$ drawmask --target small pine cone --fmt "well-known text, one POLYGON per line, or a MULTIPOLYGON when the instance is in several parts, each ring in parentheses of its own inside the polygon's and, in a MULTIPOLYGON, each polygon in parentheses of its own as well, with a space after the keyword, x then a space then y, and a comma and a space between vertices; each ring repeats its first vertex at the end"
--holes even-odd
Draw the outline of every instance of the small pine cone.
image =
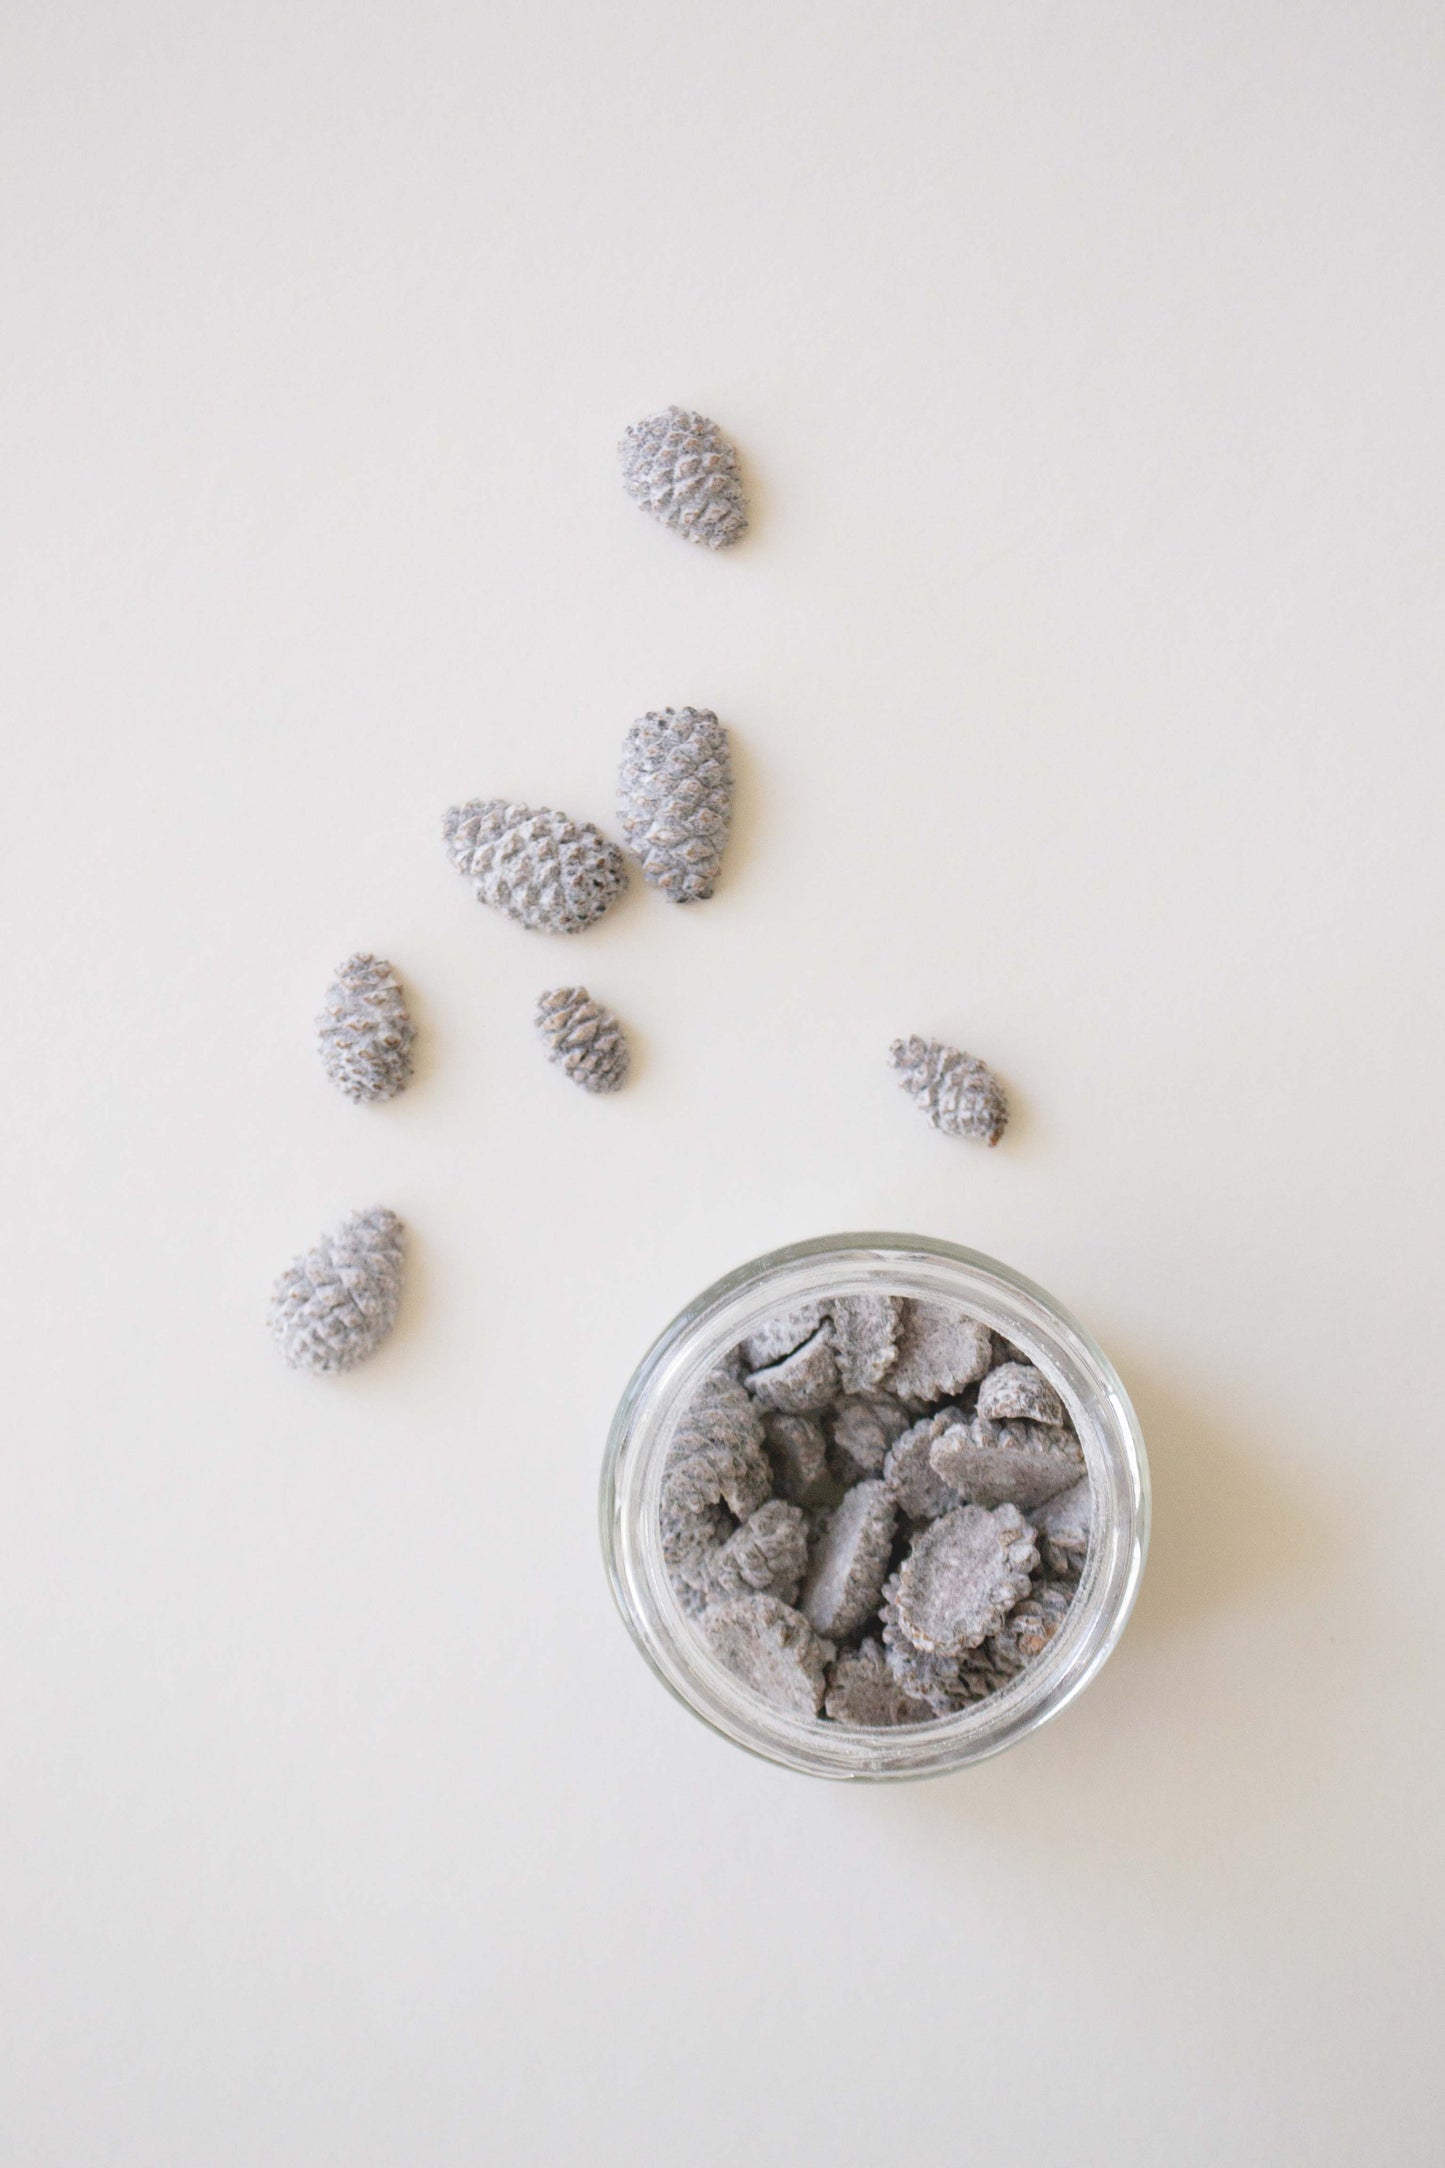
POLYGON ((738 1524, 734 1516, 722 1505, 700 1505, 664 1500, 659 1523, 663 1558, 673 1590, 686 1609, 695 1614, 708 1600, 702 1593, 708 1582, 712 1560, 738 1524))
POLYGON ((479 901, 500 910, 528 929, 572 934, 598 921, 627 887, 627 872, 621 852, 591 823, 577 823, 550 808, 534 808, 502 800, 473 800, 448 810, 442 823, 445 846, 455 868, 472 883, 479 901))
POLYGON ((325 1012, 316 1020, 322 1063, 329 1078, 347 1096, 357 1102, 384 1101, 401 1092, 412 1074, 411 1049, 416 1030, 407 1013, 403 991, 390 963, 359 951, 340 966, 326 997, 325 1012))
POLYGON ((404 1246, 403 1224, 391 1210, 378 1208, 348 1216, 331 1234, 291 1264, 275 1283, 270 1301, 269 1326, 290 1366, 319 1374, 347 1370, 375 1352, 393 1329, 401 1293, 404 1246))
POLYGON ((773 1472, 775 1492, 782 1498, 801 1507, 833 1505, 841 1493, 829 1469, 826 1436, 820 1418, 810 1415, 777 1414, 765 1417, 766 1453, 773 1472))
POLYGON ((999 1629, 1010 1611, 1030 1591, 1030 1577, 1040 1565, 1032 1528, 1014 1506, 1006 1505, 990 1510, 965 1505, 940 1517, 916 1540, 899 1573, 896 1606, 897 1623, 917 1649, 956 1660, 999 1629))
POLYGON ((993 1337, 989 1328, 955 1308, 906 1297, 898 1337, 896 1362, 888 1379, 888 1391, 902 1401, 921 1405, 961 1393, 986 1373, 993 1360, 993 1337))
POLYGON ((824 1305, 816 1300, 768 1314, 739 1345, 745 1374, 762 1369, 779 1362, 799 1348, 817 1332, 824 1321, 824 1305))
POLYGON ((971 1682, 964 1682, 958 1660, 918 1650, 900 1624, 897 1611, 899 1576, 896 1572, 884 1583, 879 1612, 881 1635, 889 1674, 904 1693, 927 1704, 934 1715, 947 1715, 977 1698, 971 1682))
POLYGON ((1087 1555, 1092 1517, 1092 1499, 1089 1481, 1086 1474, 1067 1490, 1050 1499, 1031 1516, 1036 1526, 1043 1565, 1055 1579, 1078 1580, 1087 1555))
POLYGON ((910 1427, 907 1413, 889 1395, 875 1392, 844 1396, 835 1403, 833 1415, 833 1454, 839 1472, 851 1483, 882 1471, 890 1447, 910 1427))
POLYGON ((749 1591, 712 1606, 702 1614, 698 1630, 715 1657, 757 1695, 797 1717, 814 1717, 820 1711, 826 1684, 826 1668, 837 1654, 833 1642, 817 1635, 802 1615, 773 1596, 749 1591))
POLYGON ((1063 1624, 1074 1593, 1074 1585, 1046 1581, 1037 1583, 977 1653, 1002 1674, 1017 1673, 1039 1656, 1063 1624))
POLYGON ((715 1371, 709 1376, 680 1417, 668 1451, 668 1468, 707 1447, 720 1447, 732 1453, 755 1455, 764 1443, 764 1420, 744 1387, 724 1372, 715 1371))
POLYGON ((703 1578, 703 1592, 707 1601, 715 1601, 750 1590, 774 1595, 789 1606, 795 1605, 808 1558, 807 1524, 803 1512, 796 1506, 775 1498, 766 1501, 709 1556, 703 1578))
POLYGON ((902 1431, 888 1449, 884 1463, 884 1479, 891 1495, 914 1523, 932 1521, 954 1510, 961 1502, 959 1494, 933 1464, 932 1455, 936 1444, 967 1424, 965 1418, 956 1407, 947 1407, 902 1431))
POLYGON ((830 1329, 825 1325, 787 1358, 748 1374, 745 1383, 762 1407, 772 1412, 809 1413, 828 1407, 838 1392, 838 1376, 830 1329))
POLYGON ((902 1299, 870 1292, 834 1298, 830 1312, 841 1387, 846 1394, 861 1394, 877 1387, 895 1363, 903 1306, 902 1299))
POLYGON ((977 1416, 937 1440, 929 1450, 932 1469, 968 1502, 988 1508, 1009 1502, 1030 1514, 1044 1502, 1075 1483, 1084 1471, 1083 1453, 1071 1429, 1027 1422, 993 1422, 977 1416))
POLYGON ((621 1028, 612 1013, 593 1000, 584 987, 567 987, 544 992, 539 999, 534 1023, 547 1044, 547 1060, 561 1065, 569 1077, 588 1092, 600 1094, 617 1091, 626 1079, 630 1055, 621 1028))
POLYGON ((797 1606, 818 1632, 838 1641, 861 1629, 876 1612, 892 1548, 897 1515, 896 1504, 881 1481, 872 1478, 853 1486, 817 1532, 797 1606))
POLYGON ((889 1058, 902 1086, 925 1112, 934 1127, 947 1134, 979 1138, 991 1147, 1001 1139, 1009 1115, 1004 1089, 982 1061, 940 1042, 912 1036, 892 1042, 889 1058))
POLYGON ((934 1712, 927 1702, 908 1693, 889 1669, 884 1650, 876 1639, 868 1638, 856 1650, 844 1649, 833 1664, 825 1703, 826 1715, 835 1721, 868 1728, 883 1728, 930 1720, 934 1712))
POLYGON ((733 786, 726 729, 712 712, 687 708, 649 713, 631 726, 626 736, 619 778, 619 821, 625 842, 640 862, 645 880, 680 903, 709 898, 716 885, 730 824, 733 786))
POLYGON ((978 1415, 984 1419, 1002 1421, 1021 1420, 1052 1427, 1066 1426, 1069 1419, 1062 1402, 1052 1386, 1032 1364, 1006 1361, 993 1369, 981 1381, 976 1406, 978 1415))
POLYGON ((740 481, 737 452, 712 421, 695 412, 672 406, 629 427, 619 446, 624 486, 633 501, 689 540, 715 549, 735 542, 747 529, 747 503, 740 481))

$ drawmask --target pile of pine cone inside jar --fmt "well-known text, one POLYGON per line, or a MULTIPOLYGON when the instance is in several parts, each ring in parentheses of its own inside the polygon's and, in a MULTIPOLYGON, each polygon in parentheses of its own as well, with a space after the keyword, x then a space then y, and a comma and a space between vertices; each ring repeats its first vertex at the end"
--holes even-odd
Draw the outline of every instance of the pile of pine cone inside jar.
POLYGON ((760 1697, 796 1716, 870 1728, 933 1722, 1005 1688, 1046 1649, 1068 1614, 1089 1546, 1090 1494, 1081 1446, 1060 1395, 1025 1355, 957 1306, 862 1292, 799 1304, 766 1317, 710 1376, 680 1420, 665 1467, 661 1513, 662 1551, 674 1594, 713 1655, 760 1697))

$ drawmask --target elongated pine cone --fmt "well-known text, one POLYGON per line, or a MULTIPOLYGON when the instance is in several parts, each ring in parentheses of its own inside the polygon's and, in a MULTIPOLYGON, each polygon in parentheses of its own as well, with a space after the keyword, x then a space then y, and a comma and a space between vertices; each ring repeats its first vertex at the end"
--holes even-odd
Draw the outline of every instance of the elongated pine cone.
POLYGON ((383 1101, 401 1092, 412 1074, 411 1049, 416 1030, 407 1013, 403 991, 390 963, 359 951, 339 967, 317 1024, 322 1063, 329 1078, 347 1096, 357 1102, 383 1101))
POLYGON ((900 1083, 926 1114, 933 1126, 946 1134, 979 1138, 991 1147, 1001 1139, 1009 1115, 1004 1089, 983 1062, 959 1050, 915 1035, 892 1042, 889 1057, 900 1083))
POLYGON ((698 413, 672 406, 629 426, 619 446, 624 486, 633 501, 689 540, 715 549, 735 542, 747 529, 747 502, 740 482, 736 450, 712 421, 698 413))
POLYGON ((633 724, 626 735, 619 777, 619 822, 627 845, 640 860, 645 880, 682 904, 711 897, 717 880, 730 824, 733 786, 726 729, 712 712, 687 708, 651 712, 633 724))
POLYGON ((289 1365, 320 1374, 348 1370, 377 1350, 393 1329, 401 1293, 404 1252, 404 1229, 396 1214, 382 1207, 350 1215, 308 1252, 294 1260, 273 1286, 268 1323, 289 1365))
POLYGON ((448 810, 443 821, 444 844, 455 868, 472 883, 478 899, 530 929, 572 934, 596 922, 627 887, 627 872, 621 852, 592 823, 577 823, 549 808, 534 808, 502 800, 473 800, 448 810))
POLYGON ((593 1094, 611 1093, 621 1088, 628 1072, 629 1052, 621 1029, 611 1012, 591 998, 585 987, 556 988, 539 996, 535 1023, 547 1046, 547 1059, 560 1065, 574 1082, 593 1094))

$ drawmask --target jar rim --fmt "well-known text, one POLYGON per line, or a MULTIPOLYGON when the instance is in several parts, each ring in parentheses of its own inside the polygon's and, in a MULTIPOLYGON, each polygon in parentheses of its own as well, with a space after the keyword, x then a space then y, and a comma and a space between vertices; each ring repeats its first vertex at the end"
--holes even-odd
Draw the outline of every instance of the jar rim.
POLYGON ((804 1773, 845 1779, 894 1780, 946 1773, 1002 1751, 1054 1716, 1088 1684, 1118 1642, 1137 1593, 1149 1539, 1149 1480, 1143 1439, 1130 1401, 1108 1357, 1074 1316, 1043 1288, 993 1257, 935 1237, 866 1231, 818 1237, 765 1252, 712 1282, 670 1321, 642 1357, 619 1401, 604 1454, 600 1501, 602 1547, 613 1596, 631 1635, 661 1682, 708 1727, 758 1756, 804 1773), (792 1301, 871 1289, 955 1304, 1024 1349, 1065 1399, 1083 1448, 1094 1507, 1089 1552, 1067 1622, 1046 1650, 1010 1684, 962 1711, 916 1725, 874 1730, 792 1715, 759 1699, 710 1653, 676 1599, 662 1561, 659 1510, 663 1468, 675 1425, 710 1370, 765 1316, 792 1301))

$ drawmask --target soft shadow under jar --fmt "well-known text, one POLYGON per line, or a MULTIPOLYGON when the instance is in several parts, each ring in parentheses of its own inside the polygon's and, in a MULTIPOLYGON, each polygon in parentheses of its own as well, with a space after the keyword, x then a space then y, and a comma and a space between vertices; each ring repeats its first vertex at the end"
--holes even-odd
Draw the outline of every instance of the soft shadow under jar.
POLYGON ((918 1777, 956 1770, 1014 1744, 1066 1706, 1096 1674, 1119 1638, 1137 1592, 1148 1538, 1148 1475, 1143 1442, 1131 1405, 1108 1359, 1081 1326, 1046 1292, 997 1261, 952 1244, 906 1235, 849 1234, 798 1244, 747 1263, 700 1294, 648 1350, 623 1395, 609 1436, 602 1481, 602 1542, 611 1584, 625 1623, 659 1678, 692 1712, 727 1739, 783 1766, 818 1776, 879 1780, 918 1777), (680 1598, 663 1553, 663 1480, 679 1429, 707 1382, 743 1343, 784 1312, 868 1294, 950 1309, 990 1329, 1010 1357, 1033 1367, 1064 1404, 1086 1475, 1091 1524, 1063 1622, 1037 1656, 998 1690, 946 1714, 879 1728, 812 1715, 765 1699, 714 1655, 680 1598))

